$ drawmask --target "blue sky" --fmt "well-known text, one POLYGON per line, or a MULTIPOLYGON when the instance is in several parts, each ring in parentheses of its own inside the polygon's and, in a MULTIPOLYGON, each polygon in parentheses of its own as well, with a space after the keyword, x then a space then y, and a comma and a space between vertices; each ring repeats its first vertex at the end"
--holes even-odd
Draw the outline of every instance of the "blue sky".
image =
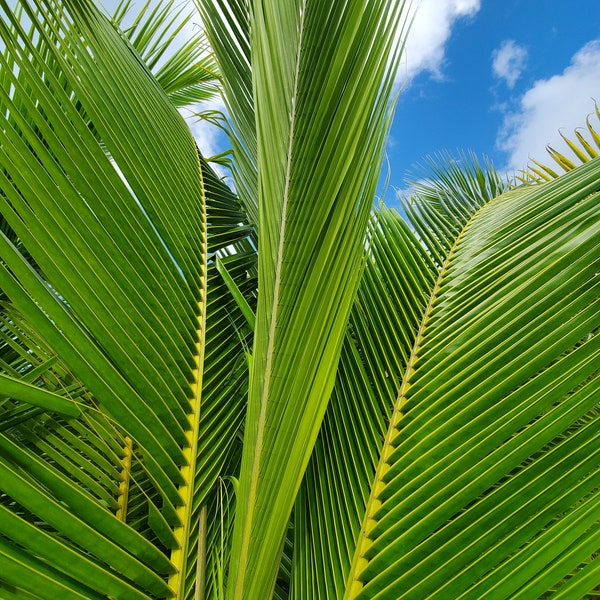
POLYGON ((471 149, 479 155, 487 155, 501 171, 524 167, 528 156, 544 160, 547 142, 560 149, 565 148, 556 130, 563 127, 569 136, 575 127, 584 125, 586 115, 594 109, 592 97, 600 102, 600 2, 596 0, 575 0, 571 3, 545 0, 422 0, 413 30, 414 40, 409 37, 403 88, 399 100, 388 149, 392 186, 406 188, 404 178, 423 157, 441 150, 471 149), (445 35, 438 33, 440 19, 446 23, 445 35), (429 51, 430 61, 422 60, 429 51))

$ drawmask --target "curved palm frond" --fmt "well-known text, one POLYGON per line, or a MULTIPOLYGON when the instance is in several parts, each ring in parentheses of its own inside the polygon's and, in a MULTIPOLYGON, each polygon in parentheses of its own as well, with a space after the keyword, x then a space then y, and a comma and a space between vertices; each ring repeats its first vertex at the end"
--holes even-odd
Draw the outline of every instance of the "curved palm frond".
POLYGON ((224 83, 239 200, 204 162, 174 104, 188 99, 197 49, 187 45, 171 62, 165 56, 179 22, 171 0, 154 10, 145 6, 126 36, 119 32, 127 1, 110 22, 87 0, 0 2, 0 393, 0 595, 4 598, 379 598, 483 598, 582 597, 597 585, 598 392, 600 359, 598 305, 600 163, 590 142, 578 149, 586 163, 547 183, 509 190, 490 165, 465 155, 433 163, 404 206, 413 228, 386 207, 371 212, 390 114, 389 98, 407 7, 391 0, 344 2, 253 0, 198 0, 224 83))
MULTIPOLYGON (((2 111, 5 118, 0 132, 2 211, 11 231, 1 239, 1 289, 9 298, 3 328, 4 388, 12 396, 2 406, 2 532, 15 546, 3 544, 1 581, 9 592, 44 596, 54 585, 63 597, 187 597, 189 577, 198 557, 198 514, 226 456, 196 456, 207 442, 198 432, 215 435, 211 405, 219 401, 218 388, 242 386, 238 396, 243 400, 243 379, 228 372, 216 386, 214 369, 227 369, 217 347, 207 359, 206 414, 199 419, 204 340, 224 317, 207 304, 208 254, 243 241, 248 233, 236 200, 202 160, 183 121, 142 62, 91 3, 33 6, 23 3, 14 10, 2 3, 2 111), (22 345, 29 330, 43 342, 43 358, 34 362, 33 344, 22 345), (33 569, 55 582, 47 588, 27 576, 33 569), (76 417, 63 397, 76 399, 76 417)), ((235 305, 216 290, 208 298, 230 317, 235 305)), ((231 416, 219 423, 224 436, 239 427, 240 415, 231 407, 231 416)))
POLYGON ((473 153, 455 155, 445 152, 426 159, 424 163, 410 180, 412 201, 410 197, 400 196, 400 201, 411 224, 426 245, 440 268, 462 229, 478 208, 509 189, 509 184, 500 177, 489 160, 480 161, 473 153))
POLYGON ((537 597, 570 574, 582 584, 569 583, 582 594, 593 588, 588 560, 597 544, 592 494, 597 486, 597 442, 598 344, 597 272, 599 259, 600 221, 597 210, 600 164, 596 159, 551 183, 507 192, 480 208, 467 223, 447 257, 420 327, 385 441, 354 560, 347 598, 476 598, 492 590, 500 597, 537 597))
POLYGON ((389 209, 381 206, 371 219, 368 256, 349 322, 332 397, 294 509, 295 539, 292 598, 342 598, 386 429, 410 353, 413 337, 436 277, 437 270, 430 256, 401 217, 389 209))
POLYGON ((419 178, 413 199, 402 198, 405 212, 412 216, 418 234, 394 211, 381 207, 373 215, 370 229, 367 259, 351 315, 332 397, 295 509, 296 533, 293 598, 321 597, 342 598, 344 591, 385 435, 421 320, 433 291, 444 256, 448 253, 473 212, 490 200, 504 185, 490 164, 481 165, 474 155, 455 158, 445 154, 441 164, 431 161, 426 176, 419 178))

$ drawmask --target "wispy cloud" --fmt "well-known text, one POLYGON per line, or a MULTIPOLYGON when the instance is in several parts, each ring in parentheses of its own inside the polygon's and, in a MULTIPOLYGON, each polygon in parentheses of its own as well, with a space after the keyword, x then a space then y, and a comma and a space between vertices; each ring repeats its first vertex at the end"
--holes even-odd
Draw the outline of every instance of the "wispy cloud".
POLYGON ((521 97, 518 110, 506 115, 497 140, 498 147, 508 153, 507 168, 512 170, 524 168, 530 157, 543 161, 545 157, 545 148, 548 144, 567 155, 571 153, 557 131, 563 127, 567 136, 572 136, 573 129, 584 125, 586 115, 593 110, 593 97, 600 102, 600 38, 588 43, 573 56, 570 64, 563 72, 548 79, 538 81, 521 97))
POLYGON ((480 9, 480 0, 421 0, 416 6, 415 18, 409 34, 403 64, 399 71, 397 84, 404 85, 408 84, 415 76, 424 71, 428 71, 435 77, 441 77, 445 54, 445 46, 451 34, 453 26, 458 19, 474 16, 480 9))
POLYGON ((492 55, 493 60, 492 67, 493 72, 496 77, 505 81, 506 85, 512 89, 521 75, 525 66, 527 58, 527 51, 524 47, 519 45, 513 40, 505 40, 498 49, 495 50, 492 55))

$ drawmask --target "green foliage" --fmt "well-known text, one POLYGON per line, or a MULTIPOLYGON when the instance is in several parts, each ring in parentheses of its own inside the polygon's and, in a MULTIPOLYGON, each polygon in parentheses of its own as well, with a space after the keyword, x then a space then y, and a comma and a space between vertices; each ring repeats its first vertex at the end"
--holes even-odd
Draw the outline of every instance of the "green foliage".
POLYGON ((392 84, 408 23, 409 7, 392 0, 357 1, 197 0, 214 55, 205 53, 204 32, 178 47, 177 35, 191 18, 169 1, 131 17, 127 0, 109 20, 89 1, 0 2, 0 571, 0 598, 368 599, 585 597, 598 584, 598 476, 600 161, 589 141, 572 142, 581 165, 560 176, 537 162, 525 186, 507 185, 488 163, 469 155, 434 158, 403 203, 407 218, 373 202, 392 110, 392 84), (228 113, 225 125, 233 149, 233 192, 201 156, 178 109, 212 96, 218 76, 228 113))

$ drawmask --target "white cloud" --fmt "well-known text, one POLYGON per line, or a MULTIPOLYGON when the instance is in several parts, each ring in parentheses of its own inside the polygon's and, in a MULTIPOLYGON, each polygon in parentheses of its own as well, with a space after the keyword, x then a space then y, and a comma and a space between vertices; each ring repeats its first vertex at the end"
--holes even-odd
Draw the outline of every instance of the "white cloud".
POLYGON ((406 85, 418 74, 423 71, 429 71, 435 77, 440 77, 445 54, 445 45, 451 34, 452 27, 457 19, 476 15, 480 7, 480 0, 421 0, 416 7, 415 18, 408 36, 403 62, 398 73, 397 82, 406 85))
POLYGON ((546 155, 545 148, 548 144, 566 155, 572 154, 559 135, 558 130, 564 128, 567 137, 573 137, 573 129, 585 125, 585 118, 593 109, 593 97, 600 102, 600 38, 588 43, 573 56, 571 63, 563 72, 548 79, 538 81, 521 97, 519 111, 506 115, 497 140, 498 147, 508 153, 507 169, 524 169, 530 157, 543 161, 546 155))
POLYGON ((498 49, 495 50, 492 55, 493 59, 492 67, 494 75, 498 78, 505 80, 508 87, 512 89, 519 78, 524 68, 527 57, 527 51, 524 47, 520 46, 513 40, 505 40, 498 49))

